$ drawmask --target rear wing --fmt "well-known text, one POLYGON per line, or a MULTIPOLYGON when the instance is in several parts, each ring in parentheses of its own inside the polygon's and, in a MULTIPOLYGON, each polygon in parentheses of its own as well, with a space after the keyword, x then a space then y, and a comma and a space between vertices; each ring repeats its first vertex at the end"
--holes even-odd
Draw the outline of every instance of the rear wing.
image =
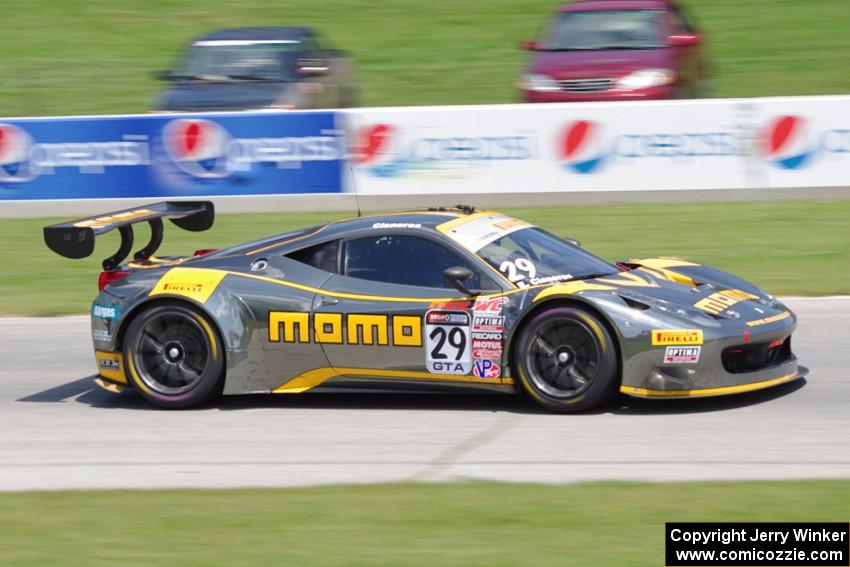
POLYGON ((75 259, 89 257, 94 249, 96 237, 117 228, 121 236, 121 243, 117 252, 103 261, 103 270, 109 270, 117 268, 129 254, 133 246, 133 224, 146 222, 150 225, 151 233, 150 241, 133 255, 135 259, 143 259, 151 257, 161 245, 163 237, 163 218, 168 218, 177 226, 189 231, 203 231, 209 229, 214 221, 214 204, 209 201, 160 202, 136 208, 122 210, 90 218, 86 218, 50 226, 44 228, 44 241, 51 250, 64 257, 75 259))

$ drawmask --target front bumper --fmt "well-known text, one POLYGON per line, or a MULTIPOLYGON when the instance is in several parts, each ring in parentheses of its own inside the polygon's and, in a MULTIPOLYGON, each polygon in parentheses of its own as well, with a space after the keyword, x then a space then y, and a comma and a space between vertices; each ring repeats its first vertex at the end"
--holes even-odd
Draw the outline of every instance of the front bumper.
POLYGON ((726 328, 719 332, 706 332, 705 342, 698 346, 698 362, 693 364, 672 362, 666 359, 664 347, 635 350, 625 361, 621 392, 632 396, 650 398, 712 397, 746 392, 767 388, 792 381, 807 375, 808 370, 800 366, 791 349, 791 337, 796 327, 796 318, 790 313, 785 317, 765 326, 765 330, 755 333, 748 332, 755 327, 726 328), (766 353, 762 346, 778 343, 777 349, 782 350, 782 356, 771 359, 769 355, 753 366, 731 364, 723 353, 750 348, 766 353))
POLYGON ((560 91, 552 92, 522 91, 522 96, 525 101, 531 103, 558 102, 583 102, 606 101, 664 100, 674 98, 675 91, 670 85, 634 90, 614 90, 586 93, 576 93, 560 91))
POLYGON ((661 390, 621 385, 620 391, 632 397, 645 398, 690 398, 723 396, 760 390, 791 382, 808 375, 809 370, 801 366, 796 366, 796 360, 794 360, 795 369, 790 373, 770 379, 727 386, 693 389, 681 389, 661 390))

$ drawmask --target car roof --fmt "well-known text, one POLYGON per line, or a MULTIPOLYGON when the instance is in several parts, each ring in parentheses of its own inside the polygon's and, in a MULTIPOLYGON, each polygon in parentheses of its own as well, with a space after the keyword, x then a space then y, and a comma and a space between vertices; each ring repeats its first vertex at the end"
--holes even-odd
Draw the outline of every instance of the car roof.
POLYGON ((253 27, 231 28, 217 30, 197 38, 196 41, 246 40, 260 41, 281 40, 299 40, 307 36, 313 35, 311 29, 306 27, 284 26, 267 26, 265 27, 253 27))
POLYGON ((365 228, 421 228, 435 230, 438 226, 451 220, 480 212, 471 207, 467 208, 447 207, 435 207, 428 209, 388 212, 339 220, 328 224, 323 231, 324 235, 333 234, 341 234, 365 228), (374 225, 388 225, 378 227, 374 225), (414 227, 408 225, 420 225, 414 227))
POLYGON ((560 10, 564 12, 596 11, 615 10, 665 10, 670 8, 675 3, 671 0, 578 0, 578 1, 563 5, 560 10))
POLYGON ((477 211, 474 207, 460 206, 456 207, 433 207, 429 209, 398 211, 382 213, 338 220, 327 224, 310 227, 242 244, 223 251, 228 254, 239 253, 252 254, 273 249, 290 248, 291 243, 298 242, 296 248, 313 245, 316 241, 325 241, 344 237, 349 234, 370 228, 403 229, 409 228, 436 232, 438 226, 452 220, 477 214, 501 214, 494 211, 477 211))

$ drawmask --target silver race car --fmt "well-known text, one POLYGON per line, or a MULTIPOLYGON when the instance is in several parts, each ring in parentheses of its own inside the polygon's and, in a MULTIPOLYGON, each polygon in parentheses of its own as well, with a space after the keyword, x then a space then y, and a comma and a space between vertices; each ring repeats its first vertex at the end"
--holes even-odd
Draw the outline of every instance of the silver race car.
POLYGON ((92 254, 96 236, 117 228, 121 234, 121 248, 104 262, 91 319, 99 386, 116 392, 131 387, 159 407, 181 408, 207 402, 221 394, 273 393, 293 394, 346 385, 387 387, 394 384, 434 385, 523 392, 549 410, 572 413, 601 405, 618 391, 634 397, 669 398, 716 396, 767 388, 805 376, 790 348, 797 318, 786 306, 752 284, 720 270, 677 258, 634 259, 611 264, 576 243, 515 218, 466 206, 380 214, 311 227, 224 249, 199 251, 194 256, 159 258, 154 255, 162 240, 165 217, 183 229, 198 231, 211 227, 215 214, 211 202, 166 202, 46 227, 44 240, 53 251, 74 259, 92 254), (133 247, 133 223, 149 222, 152 239, 127 262, 133 247))

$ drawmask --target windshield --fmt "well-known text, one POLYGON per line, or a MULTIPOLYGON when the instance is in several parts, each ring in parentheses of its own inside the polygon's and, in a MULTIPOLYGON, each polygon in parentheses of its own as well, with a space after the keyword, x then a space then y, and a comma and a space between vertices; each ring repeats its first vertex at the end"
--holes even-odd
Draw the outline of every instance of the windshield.
POLYGON ((652 49, 665 47, 661 31, 661 12, 652 10, 606 10, 604 11, 586 11, 561 13, 546 34, 540 49, 550 51, 592 50, 613 49, 652 49))
POLYGON ((524 228, 492 241, 477 252, 479 256, 505 275, 509 280, 521 287, 612 275, 620 272, 617 268, 602 259, 539 228, 524 228))
POLYGON ((279 41, 199 41, 192 45, 175 74, 179 78, 214 80, 228 79, 237 80, 291 80, 294 75, 294 53, 300 49, 299 41, 281 40, 279 41))

